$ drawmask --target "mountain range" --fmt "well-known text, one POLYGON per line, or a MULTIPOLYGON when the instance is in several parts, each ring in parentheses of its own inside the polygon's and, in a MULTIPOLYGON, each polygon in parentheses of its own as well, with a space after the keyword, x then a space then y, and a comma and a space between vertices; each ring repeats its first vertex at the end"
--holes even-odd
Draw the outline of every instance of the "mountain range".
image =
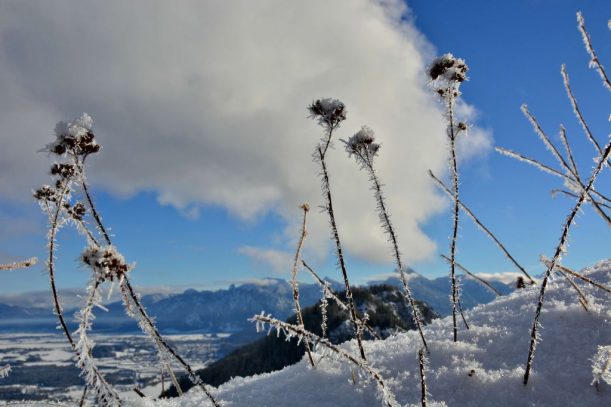
MULTIPOLYGON (((164 333, 209 332, 215 333, 226 332, 238 337, 241 333, 254 331, 252 324, 247 319, 263 311, 283 320, 293 313, 292 289, 288 281, 276 278, 269 278, 254 282, 246 283, 215 291, 200 291, 189 289, 181 293, 173 294, 164 293, 144 295, 142 301, 150 315, 154 316, 159 329, 164 333)), ((44 332, 55 331, 58 322, 50 309, 16 305, 9 305, 0 303, 0 332, 44 332)), ((437 313, 443 316, 451 312, 449 300, 450 286, 449 278, 428 279, 414 272, 409 272, 409 283, 415 298, 426 303, 437 313)), ((139 331, 137 324, 126 315, 122 303, 118 301, 105 305, 108 311, 96 310, 95 331, 107 333, 126 333, 139 331)), ((462 284, 461 300, 463 309, 468 309, 480 304, 491 302, 496 297, 493 292, 479 283, 466 279, 462 284)), ((321 297, 321 290, 317 284, 300 283, 300 298, 303 307, 315 304, 321 297)), ((401 283, 397 278, 391 277, 381 281, 370 281, 368 285, 388 284, 397 286, 401 283)), ((491 282, 501 293, 506 294, 512 291, 513 287, 497 281, 491 282)), ((73 316, 77 309, 65 307, 65 314, 73 327, 75 325, 73 316)), ((342 291, 342 284, 331 281, 332 288, 337 291, 342 291)))

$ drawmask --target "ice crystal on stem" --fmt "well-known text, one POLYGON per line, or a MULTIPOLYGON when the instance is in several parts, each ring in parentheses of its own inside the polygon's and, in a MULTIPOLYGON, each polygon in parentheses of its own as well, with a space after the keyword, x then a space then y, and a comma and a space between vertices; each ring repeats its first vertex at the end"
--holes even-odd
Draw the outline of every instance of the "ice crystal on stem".
POLYGON ((592 382, 598 390, 602 380, 611 386, 611 345, 605 346, 598 346, 598 350, 596 354, 593 359, 592 366, 593 381, 592 382))
POLYGON ((332 137, 334 131, 346 117, 346 111, 345 106, 340 100, 327 98, 317 100, 310 105, 308 109, 312 118, 318 118, 318 123, 326 130, 320 142, 317 145, 313 155, 314 161, 320 164, 321 168, 321 186, 324 202, 323 208, 328 213, 332 238, 335 243, 337 256, 345 287, 346 300, 349 310, 350 319, 356 334, 356 337, 362 360, 366 359, 361 337, 359 333, 358 318, 356 309, 348 276, 340 238, 335 215, 331 190, 329 173, 326 161, 326 154, 330 145, 332 137))

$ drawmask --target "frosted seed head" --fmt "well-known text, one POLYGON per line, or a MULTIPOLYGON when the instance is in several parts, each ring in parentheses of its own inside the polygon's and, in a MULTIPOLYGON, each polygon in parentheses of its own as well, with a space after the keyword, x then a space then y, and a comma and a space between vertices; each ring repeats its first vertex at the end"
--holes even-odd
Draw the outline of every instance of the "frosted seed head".
POLYGON ((461 83, 467 79, 466 75, 468 71, 468 67, 464 60, 454 57, 451 53, 447 53, 433 60, 432 64, 430 65, 428 73, 430 78, 434 81, 440 79, 442 79, 448 82, 461 83))
POLYGON ((340 123, 346 119, 346 114, 347 112, 344 103, 337 99, 331 98, 323 98, 316 100, 307 108, 310 114, 309 117, 318 119, 318 123, 323 126, 329 128, 336 128, 340 123))
POLYGON ((131 269, 126 263, 124 257, 118 252, 114 246, 108 246, 102 247, 90 246, 82 253, 81 258, 84 264, 90 266, 99 279, 103 281, 108 280, 112 281, 116 278, 119 279, 131 269))
POLYGON ((56 140, 46 146, 45 150, 49 152, 60 156, 65 154, 68 150, 72 150, 78 155, 86 155, 98 152, 100 148, 95 139, 92 129, 93 119, 88 114, 84 113, 82 115, 71 122, 59 121, 55 127, 55 132, 56 140))
POLYGON ((372 160, 374 156, 376 156, 380 148, 380 144, 375 142, 375 134, 373 130, 367 126, 362 126, 360 130, 351 137, 345 142, 346 150, 350 156, 355 155, 357 161, 362 160, 372 160))

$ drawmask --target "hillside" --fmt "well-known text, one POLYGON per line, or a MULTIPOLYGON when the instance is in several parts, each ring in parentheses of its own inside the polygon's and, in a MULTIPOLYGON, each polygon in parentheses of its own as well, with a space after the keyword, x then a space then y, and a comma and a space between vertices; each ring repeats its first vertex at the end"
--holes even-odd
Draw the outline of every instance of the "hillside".
MULTIPOLYGON (((204 381, 214 386, 219 386, 233 377, 243 377, 275 371, 298 362, 306 352, 303 344, 297 345, 296 338, 289 341, 282 337, 270 335, 243 346, 208 367, 197 372, 204 381)), ((366 287, 354 287, 353 292, 355 303, 360 310, 367 310, 370 325, 380 337, 385 338, 397 330, 409 330, 415 328, 407 302, 401 291, 395 287, 387 285, 366 287)), ((333 343, 341 343, 354 337, 354 332, 349 325, 347 312, 340 309, 335 302, 330 301, 328 307, 328 336, 333 343)), ((322 336, 321 328, 322 316, 319 304, 303 309, 304 325, 310 331, 322 336)), ((425 303, 417 302, 425 323, 429 323, 434 318, 438 317, 425 303)), ((193 385, 188 377, 184 376, 179 380, 182 390, 190 389, 193 385)), ((173 385, 165 395, 173 397, 178 396, 173 385)), ((294 314, 287 321, 295 324, 296 318, 294 314)), ((340 298, 344 298, 345 294, 339 293, 340 298)), ((371 339, 367 332, 365 337, 371 339)))
MULTIPOLYGON (((430 399, 451 406, 491 407, 496 406, 596 406, 611 405, 611 387, 603 382, 598 392, 592 384, 591 360, 599 345, 609 345, 611 340, 611 298, 606 292, 580 284, 590 303, 590 311, 586 312, 575 300, 574 294, 564 281, 557 279, 550 284, 542 317, 543 330, 534 365, 534 373, 527 387, 521 383, 528 347, 528 335, 538 294, 537 287, 519 290, 466 313, 472 328, 468 331, 461 329, 458 343, 451 342, 451 322, 449 318, 434 320, 425 330, 431 352, 427 373, 430 399)), ((353 366, 328 354, 314 370, 309 367, 305 359, 281 371, 247 378, 237 378, 212 391, 227 406, 344 406, 367 407, 381 405, 375 386, 365 375, 358 375, 356 385, 352 383, 353 366)), ((416 332, 411 331, 392 336, 383 341, 366 342, 366 351, 375 368, 379 370, 401 405, 419 405, 420 397, 417 356, 420 343, 416 332)), ((157 406, 201 406, 209 404, 198 390, 194 389, 180 399, 157 401, 157 406)), ((607 260, 582 272, 591 278, 607 285, 611 282, 611 261, 607 260)), ((356 344, 352 341, 341 346, 356 355, 356 344)), ((142 400, 133 400, 133 405, 144 405, 142 400)))

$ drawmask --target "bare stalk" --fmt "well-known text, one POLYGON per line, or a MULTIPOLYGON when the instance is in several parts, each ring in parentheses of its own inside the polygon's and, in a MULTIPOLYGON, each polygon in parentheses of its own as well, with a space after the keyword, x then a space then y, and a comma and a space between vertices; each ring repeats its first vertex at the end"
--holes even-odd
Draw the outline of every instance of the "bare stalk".
POLYGON ((590 56, 590 67, 597 70, 603 82, 605 88, 611 91, 611 83, 605 71, 603 66, 600 62, 592 45, 590 37, 586 29, 584 20, 581 11, 577 13, 578 28, 582 36, 583 41, 587 51, 590 56))
POLYGON ((456 320, 458 296, 458 290, 455 271, 456 253, 456 247, 458 235, 459 209, 459 185, 457 164, 456 151, 456 136, 454 132, 454 127, 452 98, 450 98, 448 104, 449 126, 449 133, 451 156, 451 170, 453 182, 453 199, 454 203, 453 214, 453 225, 450 249, 450 260, 452 287, 452 308, 453 330, 453 336, 454 342, 457 342, 457 322, 456 320))
POLYGON ((79 403, 79 407, 83 407, 85 403, 86 398, 88 390, 88 384, 85 384, 81 398, 79 403))
POLYGON ((565 127, 562 124, 560 127, 560 137, 570 164, 571 164, 571 169, 576 178, 580 178, 578 167, 575 161, 572 153, 572 149, 568 140, 565 127))
MULTIPOLYGON (((476 224, 482 230, 494 241, 499 248, 514 265, 530 280, 531 284, 536 284, 535 280, 534 280, 509 252, 506 248, 500 241, 474 214, 461 200, 457 200, 460 206, 469 216, 476 224)), ((435 176, 433 172, 429 170, 429 175, 435 180, 442 190, 448 194, 453 200, 455 198, 449 188, 439 179, 435 176)))
POLYGON ((566 68, 566 66, 562 63, 561 69, 561 73, 563 80, 564 86, 567 93, 567 96, 572 106, 574 113, 583 129, 587 139, 592 143, 596 150, 599 155, 602 154, 602 150, 598 141, 594 138, 592 133, 580 109, 576 99, 573 93, 571 88, 568 74, 566 68))
MULTIPOLYGON (((299 326, 305 329, 299 297, 299 292, 297 279, 298 265, 300 260, 304 242, 307 233, 306 226, 307 214, 309 210, 309 205, 306 203, 301 206, 303 213, 302 227, 299 240, 294 258, 294 261, 291 273, 291 283, 294 303, 297 320, 299 326)), ((312 356, 309 344, 306 340, 304 344, 311 366, 314 367, 315 363, 312 356)))
POLYGON ((611 142, 605 147, 604 151, 591 175, 587 186, 583 189, 575 206, 569 215, 564 225, 560 240, 555 250, 554 255, 549 263, 542 282, 537 306, 531 330, 530 343, 525 372, 523 380, 525 386, 528 382, 534 357, 535 350, 538 339, 538 335, 539 321, 544 300, 545 292, 548 280, 551 273, 560 262, 561 256, 565 252, 570 228, 575 218, 581 207, 586 200, 587 195, 598 175, 602 170, 608 159, 611 152, 611 142))

